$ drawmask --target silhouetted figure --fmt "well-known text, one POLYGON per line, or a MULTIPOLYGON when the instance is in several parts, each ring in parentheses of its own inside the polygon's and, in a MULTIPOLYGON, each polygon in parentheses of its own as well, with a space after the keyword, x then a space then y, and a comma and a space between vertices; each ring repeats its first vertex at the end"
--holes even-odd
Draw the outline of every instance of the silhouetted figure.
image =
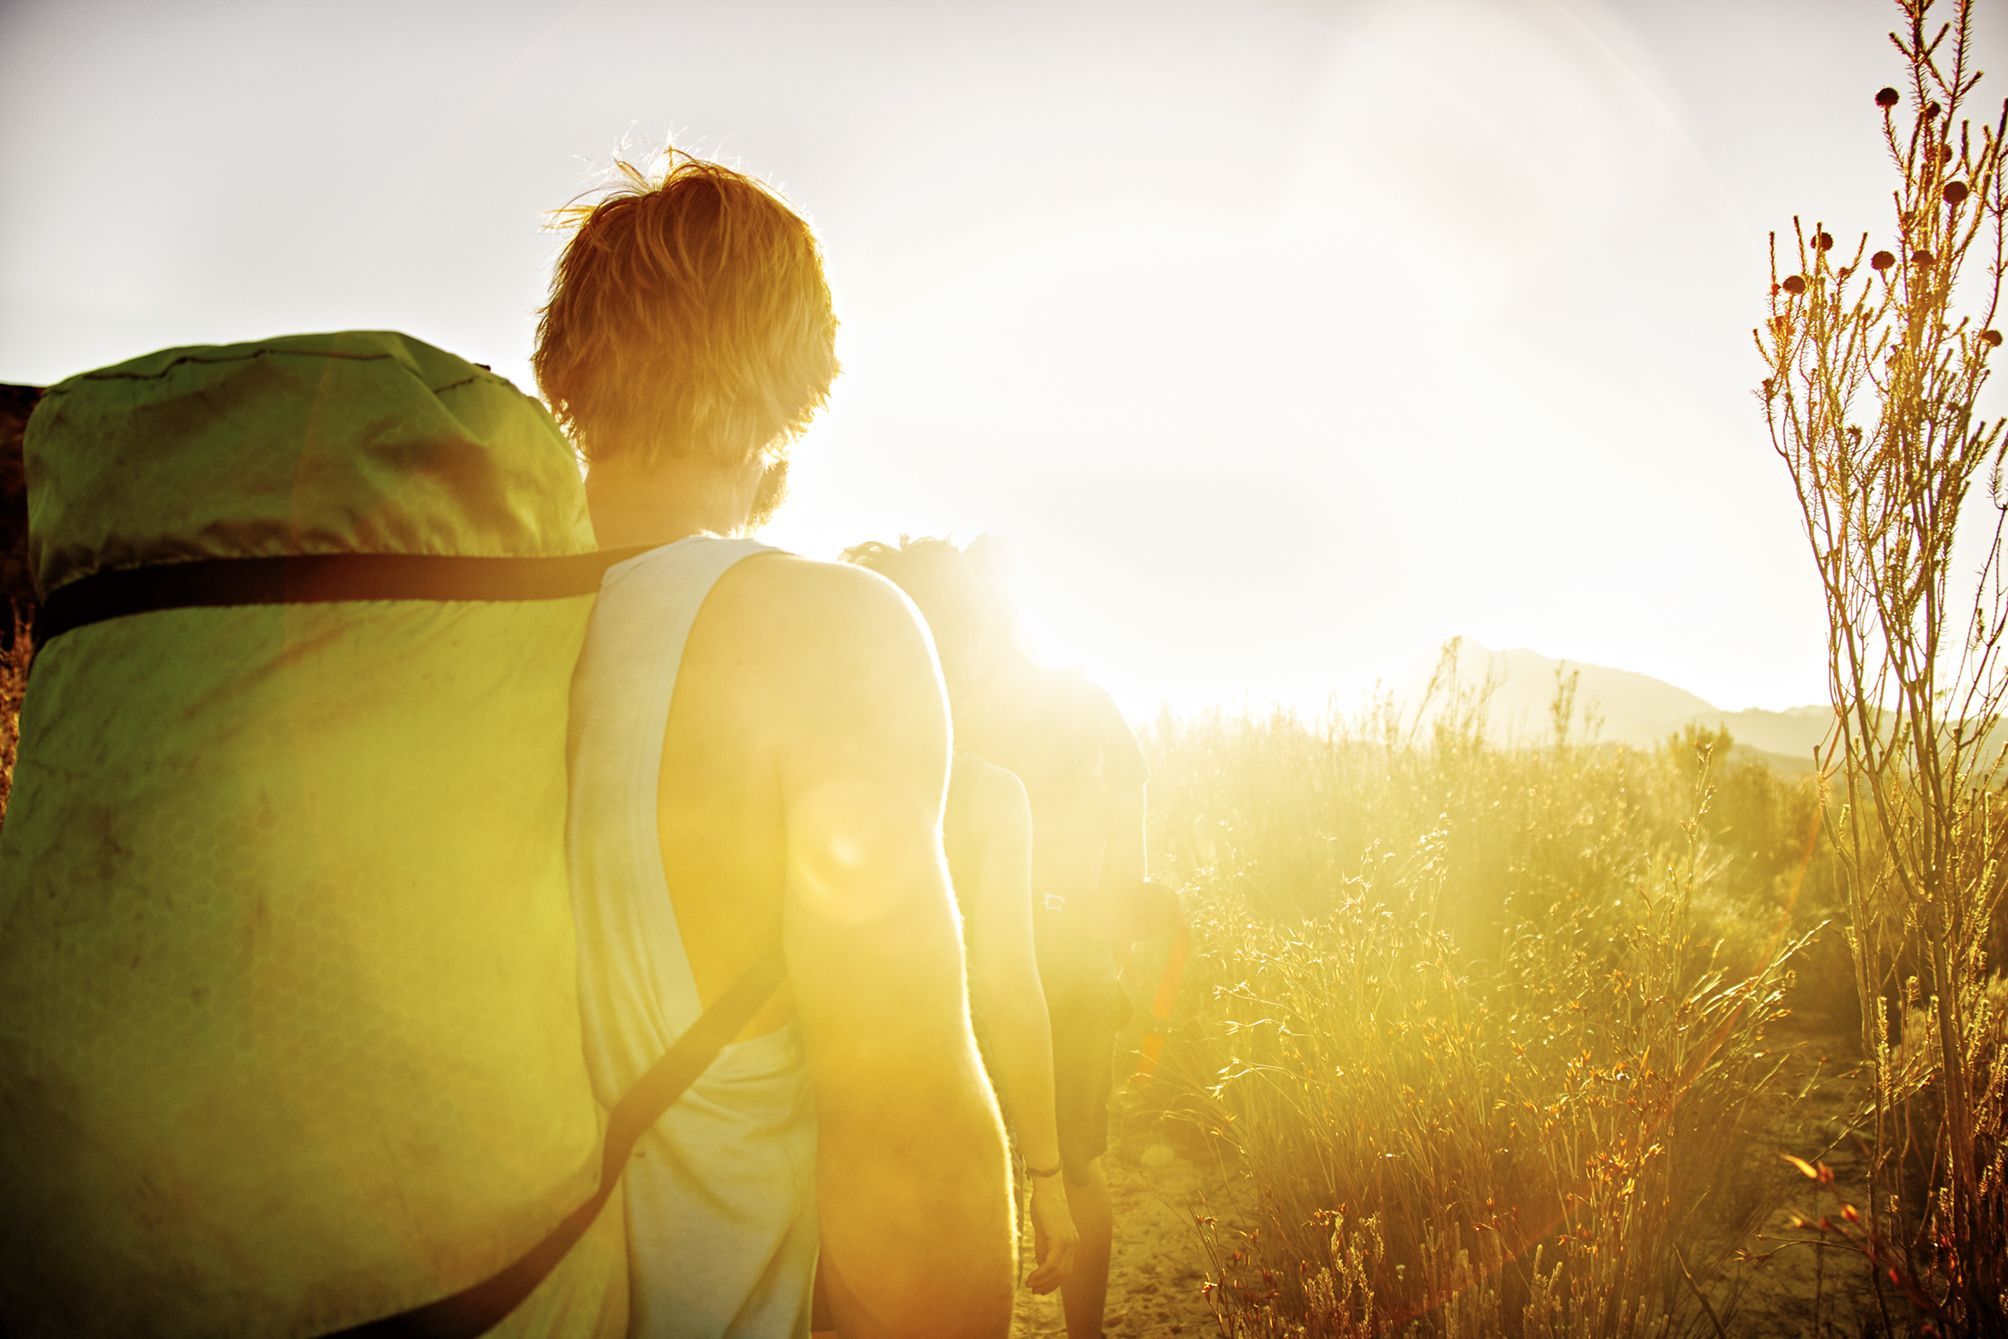
POLYGON ((1099 1336, 1105 1310, 1113 1221, 1101 1157, 1107 1151, 1114 1041, 1131 1008, 1118 980, 1118 960, 1136 939, 1170 927, 1176 902, 1145 882, 1144 816, 1147 769, 1135 736, 1107 693, 1078 676, 1037 666, 1022 652, 1008 602, 974 546, 968 556, 944 540, 919 540, 855 548, 848 556, 891 577, 916 601, 932 628, 951 696, 958 746, 1013 772, 1025 786, 1032 826, 1031 887, 1039 972, 1050 1016, 1058 1141, 1069 1209, 1080 1238, 1062 1291, 1070 1337, 1099 1336))

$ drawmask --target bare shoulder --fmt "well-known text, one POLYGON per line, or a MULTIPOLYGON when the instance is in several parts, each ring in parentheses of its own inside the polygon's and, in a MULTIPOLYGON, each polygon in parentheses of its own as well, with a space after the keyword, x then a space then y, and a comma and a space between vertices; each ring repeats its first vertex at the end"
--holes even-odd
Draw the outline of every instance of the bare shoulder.
POLYGON ((720 589, 736 588, 742 596, 759 596, 764 602, 793 604, 806 611, 823 602, 831 600, 871 603, 875 598, 899 594, 897 587, 876 573, 852 564, 824 561, 778 550, 758 553, 736 564, 720 582, 720 589))
POLYGON ((785 756, 819 753, 830 764, 873 768, 877 755, 904 754, 924 762, 939 786, 945 773, 947 722, 945 694, 931 641, 916 609, 895 585, 874 573, 852 566, 769 552, 736 564, 719 582, 704 615, 722 646, 730 647, 737 674, 736 692, 785 756))
POLYGON ((720 580, 711 601, 719 615, 736 626, 756 628, 765 634, 744 639, 749 648, 765 648, 783 658, 805 655, 888 662, 923 653, 931 660, 932 650, 918 612, 898 587, 877 574, 849 564, 824 562, 778 552, 759 555, 736 565, 720 580))

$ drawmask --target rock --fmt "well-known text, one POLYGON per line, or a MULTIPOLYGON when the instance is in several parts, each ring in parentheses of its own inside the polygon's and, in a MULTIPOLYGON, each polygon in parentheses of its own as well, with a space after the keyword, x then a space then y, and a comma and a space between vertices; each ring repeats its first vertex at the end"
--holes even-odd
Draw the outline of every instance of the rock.
POLYGON ((1142 1154, 1140 1160, 1143 1167, 1155 1170, 1170 1166, 1178 1160, 1178 1154, 1169 1144, 1157 1143, 1149 1146, 1142 1154))

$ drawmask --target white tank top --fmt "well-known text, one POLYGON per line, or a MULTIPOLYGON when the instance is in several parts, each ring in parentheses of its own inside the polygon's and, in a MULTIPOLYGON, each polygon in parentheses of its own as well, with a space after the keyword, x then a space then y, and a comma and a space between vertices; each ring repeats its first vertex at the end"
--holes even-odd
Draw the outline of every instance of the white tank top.
MULTIPOLYGON (((696 536, 650 551, 611 568, 603 582, 572 687, 569 860, 577 923, 586 1058, 599 1101, 610 1107, 700 1014, 700 1001, 667 887, 658 828, 658 780, 671 698, 692 622, 718 579, 737 561, 769 549, 752 541, 696 536)), ((796 1023, 776 1032, 729 1046, 637 1145, 623 1180, 630 1260, 630 1334, 694 1339, 807 1335, 817 1251, 814 1169, 816 1126, 796 1023)))

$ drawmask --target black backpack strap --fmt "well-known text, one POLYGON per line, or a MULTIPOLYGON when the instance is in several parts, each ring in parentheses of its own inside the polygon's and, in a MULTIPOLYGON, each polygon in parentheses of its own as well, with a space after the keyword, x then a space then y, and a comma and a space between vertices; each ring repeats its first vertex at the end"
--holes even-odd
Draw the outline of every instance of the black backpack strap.
POLYGON ((458 1293, 414 1309, 339 1332, 330 1339, 472 1339, 487 1332, 524 1301, 591 1226, 618 1183, 636 1143, 746 1025, 779 986, 784 976, 783 952, 777 941, 720 997, 620 1099, 607 1120, 598 1190, 531 1250, 493 1276, 458 1293))
POLYGON ((51 591, 36 610, 35 636, 38 646, 79 627, 129 615, 165 609, 377 600, 498 601, 558 599, 594 594, 607 568, 647 550, 646 546, 549 557, 489 557, 449 555, 343 553, 190 560, 103 571, 68 582, 51 591))

